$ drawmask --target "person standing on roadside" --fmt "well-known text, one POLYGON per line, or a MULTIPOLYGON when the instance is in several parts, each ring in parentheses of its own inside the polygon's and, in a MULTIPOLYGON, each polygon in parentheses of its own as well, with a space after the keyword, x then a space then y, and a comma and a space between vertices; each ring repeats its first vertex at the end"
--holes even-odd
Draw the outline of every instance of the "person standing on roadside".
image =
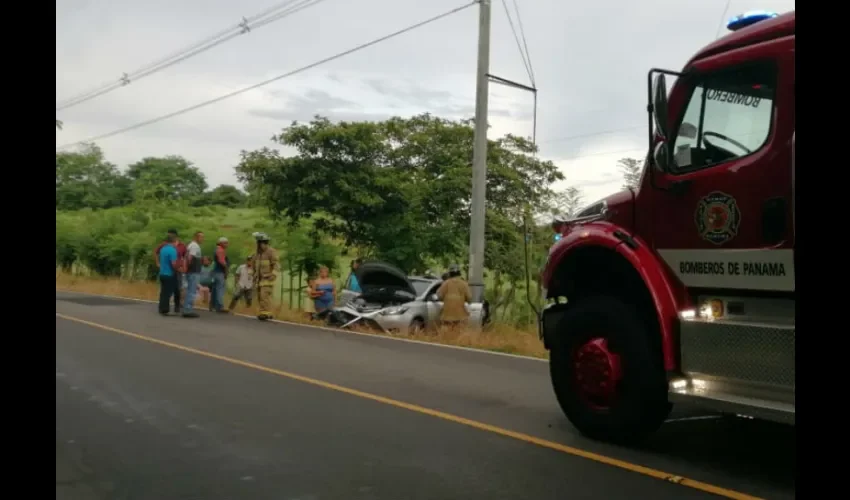
POLYGON ((174 294, 174 313, 180 313, 181 309, 181 289, 185 288, 183 285, 184 277, 183 279, 185 261, 186 247, 181 241, 179 237, 176 229, 169 229, 165 240, 160 243, 156 248, 154 252, 154 258, 157 269, 160 269, 160 252, 163 247, 169 244, 173 244, 177 251, 178 263, 174 271, 175 278, 177 282, 177 287, 174 294), (169 243, 169 236, 172 236, 174 240, 173 243, 169 243))
POLYGON ((160 284, 159 307, 159 313, 164 316, 169 313, 169 303, 173 295, 175 302, 178 300, 177 295, 179 292, 179 283, 176 269, 178 265, 178 253, 174 243, 176 235, 169 230, 167 242, 160 250, 158 259, 159 263, 159 278, 160 284))
POLYGON ((315 313, 320 314, 333 308, 336 298, 336 287, 334 282, 329 273, 329 267, 320 264, 318 277, 310 282, 310 293, 311 297, 314 301, 315 313))
POLYGON ((229 306, 229 310, 233 311, 240 298, 245 300, 246 306, 251 307, 252 301, 254 282, 253 262, 252 258, 248 258, 245 263, 242 264, 235 270, 236 290, 229 306))
POLYGON ((224 306, 227 279, 228 275, 230 262, 227 256, 227 249, 229 242, 226 237, 220 237, 217 242, 214 255, 212 272, 213 276, 213 285, 211 303, 213 311, 223 313, 228 311, 224 306))
POLYGON ((466 281, 462 278, 459 266, 455 264, 448 269, 449 278, 440 285, 437 291, 437 296, 443 303, 440 319, 441 323, 453 328, 459 325, 464 321, 468 321, 469 314, 466 308, 466 304, 472 300, 471 291, 466 281))
POLYGON ((272 307, 273 287, 277 278, 278 264, 278 260, 277 251, 270 246, 269 242, 270 238, 267 234, 258 232, 253 234, 257 242, 257 252, 254 258, 255 281, 258 291, 258 300, 259 304, 258 319, 263 320, 267 320, 273 318, 272 307))
POLYGON ((192 242, 187 245, 185 263, 187 287, 186 295, 184 299, 182 316, 188 318, 197 318, 199 315, 193 309, 196 296, 198 289, 203 262, 201 246, 204 239, 204 233, 199 231, 194 234, 192 242))
POLYGON ((362 258, 357 258, 352 260, 350 265, 351 269, 347 282, 345 289, 358 293, 362 293, 362 290, 357 279, 356 272, 362 263, 362 258))

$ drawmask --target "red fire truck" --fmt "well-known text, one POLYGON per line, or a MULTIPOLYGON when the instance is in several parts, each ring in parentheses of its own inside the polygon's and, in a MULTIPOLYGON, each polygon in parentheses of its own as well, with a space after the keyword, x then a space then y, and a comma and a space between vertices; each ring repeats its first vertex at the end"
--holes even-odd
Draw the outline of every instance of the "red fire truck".
POLYGON ((795 118, 795 12, 784 14, 751 13, 729 22, 730 33, 699 51, 679 73, 654 68, 648 74, 649 150, 639 187, 614 194, 582 210, 550 251, 542 278, 547 305, 540 315, 540 334, 550 354, 550 372, 557 400, 574 426, 592 438, 624 442, 647 436, 661 425, 675 402, 691 402, 716 411, 795 424, 795 201, 794 192, 795 118), (668 97, 667 77, 676 77, 668 97))

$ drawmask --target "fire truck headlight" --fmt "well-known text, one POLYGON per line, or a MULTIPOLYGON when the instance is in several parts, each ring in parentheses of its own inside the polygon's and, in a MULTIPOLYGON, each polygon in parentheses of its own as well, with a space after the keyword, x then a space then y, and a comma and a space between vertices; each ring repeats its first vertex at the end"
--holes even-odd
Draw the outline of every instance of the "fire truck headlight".
POLYGON ((705 319, 717 319, 723 317, 725 313, 725 309, 723 300, 717 299, 710 299, 705 301, 704 301, 700 307, 700 316, 705 319))

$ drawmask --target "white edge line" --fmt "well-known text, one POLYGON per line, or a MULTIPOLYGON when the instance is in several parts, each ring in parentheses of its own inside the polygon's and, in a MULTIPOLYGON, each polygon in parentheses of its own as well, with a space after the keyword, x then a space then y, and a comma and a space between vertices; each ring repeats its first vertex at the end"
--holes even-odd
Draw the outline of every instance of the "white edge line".
POLYGON ((676 418, 666 420, 664 423, 685 422, 690 421, 709 420, 713 420, 723 418, 723 416, 719 415, 703 415, 699 416, 695 416, 676 418))
MULTIPOLYGON (((326 327, 273 319, 266 321, 284 325, 315 329, 335 333, 347 334, 379 339, 403 342, 434 347, 453 349, 481 354, 486 354, 540 362, 548 362, 548 359, 481 349, 447 344, 394 337, 387 335, 363 333, 349 330, 337 329, 326 327)), ((117 299, 156 304, 157 301, 130 297, 99 294, 61 289, 57 288, 56 291, 64 293, 68 293, 117 299)), ((239 313, 234 313, 233 316, 256 320, 255 316, 239 313)))

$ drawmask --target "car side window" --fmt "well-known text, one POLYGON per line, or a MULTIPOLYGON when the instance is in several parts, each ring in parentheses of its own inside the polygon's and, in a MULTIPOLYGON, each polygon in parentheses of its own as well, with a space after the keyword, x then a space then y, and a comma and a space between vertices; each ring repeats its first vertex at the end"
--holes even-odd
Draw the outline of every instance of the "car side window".
POLYGON ((765 145, 771 132, 777 76, 775 66, 766 64, 752 66, 714 73, 700 79, 694 87, 674 141, 675 169, 683 171, 690 171, 709 167, 754 153, 765 145))

